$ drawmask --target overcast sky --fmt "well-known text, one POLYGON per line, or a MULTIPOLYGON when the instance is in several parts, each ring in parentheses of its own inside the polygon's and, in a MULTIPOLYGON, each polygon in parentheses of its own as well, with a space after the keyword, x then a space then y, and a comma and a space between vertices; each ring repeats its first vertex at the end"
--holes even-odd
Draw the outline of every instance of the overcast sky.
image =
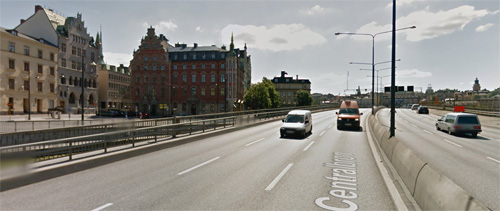
MULTIPOLYGON (((129 64, 133 50, 137 48, 150 25, 156 28, 157 34, 163 33, 172 43, 186 43, 191 47, 195 42, 201 45, 229 45, 232 31, 234 35, 236 48, 243 48, 245 42, 252 59, 252 82, 258 82, 264 77, 272 78, 284 70, 291 76, 310 79, 313 93, 344 94, 345 88, 353 89, 359 86, 363 89, 371 89, 371 72, 359 69, 370 69, 371 65, 354 65, 349 62, 371 63, 372 41, 371 36, 335 36, 335 32, 353 32, 374 34, 392 29, 392 1, 349 0, 317 1, 187 1, 64 1, 58 0, 48 1, 0 0, 0 26, 9 29, 16 27, 21 19, 26 19, 34 14, 34 6, 38 4, 51 9, 67 17, 81 13, 89 33, 94 37, 102 24, 103 41, 105 61, 110 65, 129 64)), ((398 86, 414 85, 417 91, 424 90, 431 84, 434 90, 447 88, 471 91, 474 78, 478 78, 482 87, 491 90, 500 87, 500 0, 482 0, 464 1, 448 0, 432 1, 410 0, 397 0, 397 28, 413 26, 417 28, 397 32, 397 64, 396 82, 398 86)), ((375 39, 375 63, 389 61, 391 57, 391 33, 377 35, 375 39)), ((379 70, 384 85, 390 85, 389 70, 379 70)), ((377 65, 376 69, 390 68, 390 63, 377 65)))

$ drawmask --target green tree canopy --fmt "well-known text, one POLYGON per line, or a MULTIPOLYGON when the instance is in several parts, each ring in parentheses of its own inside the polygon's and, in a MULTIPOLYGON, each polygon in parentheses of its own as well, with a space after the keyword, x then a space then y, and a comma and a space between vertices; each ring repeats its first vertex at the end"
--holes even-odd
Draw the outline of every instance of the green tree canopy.
POLYGON ((313 100, 312 97, 309 92, 308 92, 304 90, 300 90, 296 92, 297 98, 297 106, 307 106, 311 105, 313 100))
POLYGON ((258 109, 277 108, 280 106, 280 102, 278 93, 275 89, 274 84, 268 79, 264 77, 262 82, 256 84, 252 84, 245 94, 244 99, 244 103, 248 108, 253 109, 258 109))
POLYGON ((489 93, 488 96, 488 97, 492 97, 498 94, 500 94, 500 87, 498 88, 497 88, 489 93))

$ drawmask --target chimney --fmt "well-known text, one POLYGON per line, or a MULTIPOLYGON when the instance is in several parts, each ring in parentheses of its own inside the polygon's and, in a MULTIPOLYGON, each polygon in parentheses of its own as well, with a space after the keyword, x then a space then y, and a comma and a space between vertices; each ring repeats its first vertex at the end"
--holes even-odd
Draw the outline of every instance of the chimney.
POLYGON ((198 46, 198 44, 196 43, 194 43, 194 48, 197 48, 198 46))
POLYGON ((20 19, 20 24, 22 24, 27 20, 24 19, 20 19))
POLYGON ((43 9, 43 7, 39 5, 36 5, 35 8, 35 13, 38 11, 43 9))
POLYGON ((298 80, 298 75, 296 75, 296 80, 298 80))

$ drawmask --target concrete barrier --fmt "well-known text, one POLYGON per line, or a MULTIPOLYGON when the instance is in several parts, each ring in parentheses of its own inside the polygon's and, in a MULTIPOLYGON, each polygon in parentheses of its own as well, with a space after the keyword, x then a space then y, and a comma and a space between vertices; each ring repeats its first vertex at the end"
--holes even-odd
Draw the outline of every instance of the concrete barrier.
POLYGON ((422 210, 490 210, 468 193, 452 181, 434 169, 428 164, 423 161, 419 156, 395 137, 389 138, 389 127, 385 126, 379 122, 377 118, 370 115, 368 119, 371 135, 390 161, 387 165, 392 165, 410 193, 418 204, 422 210))

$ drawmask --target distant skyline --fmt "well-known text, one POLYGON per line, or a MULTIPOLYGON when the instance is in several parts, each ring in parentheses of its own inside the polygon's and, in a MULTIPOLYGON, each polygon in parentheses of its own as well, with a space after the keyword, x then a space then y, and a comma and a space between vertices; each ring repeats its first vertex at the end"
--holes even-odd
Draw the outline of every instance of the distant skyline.
MULTIPOLYGON (((234 33, 235 48, 244 48, 245 42, 252 59, 252 83, 260 82, 263 77, 272 78, 284 70, 294 77, 310 79, 312 92, 339 94, 343 95, 348 83, 350 90, 345 94, 352 94, 359 85, 362 90, 371 88, 371 72, 358 69, 370 69, 371 65, 354 65, 349 62, 371 63, 372 41, 370 36, 334 36, 336 32, 376 33, 391 30, 392 12, 392 0, 357 1, 347 1, 188 1, 79 1, 57 0, 40 1, 18 0, 0 0, 0 26, 9 29, 15 28, 22 19, 26 19, 33 15, 35 5, 41 5, 67 17, 81 13, 89 34, 95 37, 102 25, 104 60, 111 65, 129 65, 133 50, 137 49, 149 26, 155 27, 157 34, 164 34, 172 45, 184 42, 190 46, 197 42, 200 46, 217 45, 229 46, 231 33, 234 33)), ((398 86, 414 85, 417 91, 425 91, 430 83, 434 90, 445 89, 471 90, 475 79, 479 79, 482 89, 494 90, 500 86, 500 2, 496 0, 456 1, 397 0, 397 28, 413 26, 417 28, 397 32, 397 44, 396 57, 402 60, 397 63, 396 81, 398 86)), ((391 60, 391 34, 377 35, 375 42, 375 63, 391 60)), ((379 70, 384 86, 390 84, 390 70, 379 70)), ((390 68, 390 63, 377 65, 376 69, 390 68)))

